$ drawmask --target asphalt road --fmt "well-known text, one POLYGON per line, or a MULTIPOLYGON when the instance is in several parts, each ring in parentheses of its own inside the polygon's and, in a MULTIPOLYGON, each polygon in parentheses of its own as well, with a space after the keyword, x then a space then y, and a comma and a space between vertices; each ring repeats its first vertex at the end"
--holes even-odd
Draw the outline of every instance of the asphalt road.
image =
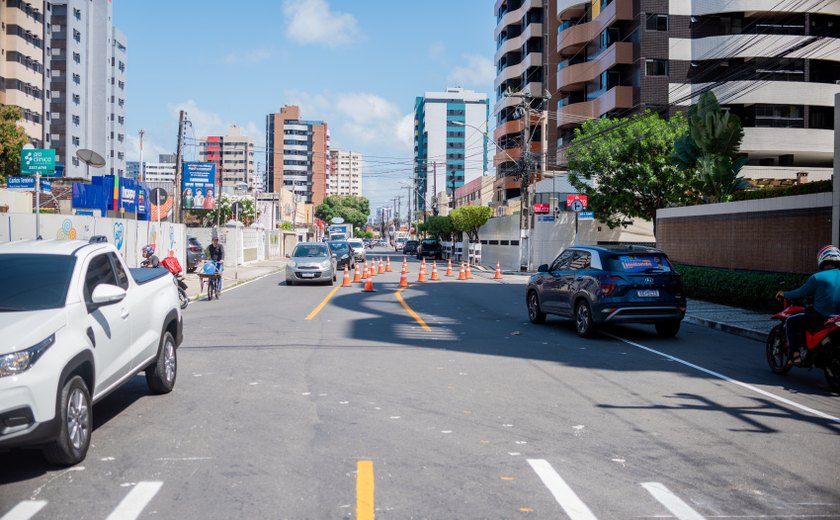
POLYGON ((151 397, 141 376, 94 407, 93 445, 84 464, 59 471, 46 465, 37 452, 0 453, 0 519, 239 519, 423 519, 840 518, 840 396, 829 392, 819 371, 795 370, 783 378, 768 371, 760 343, 686 324, 676 339, 659 339, 651 327, 616 327, 590 341, 577 338, 570 323, 551 317, 545 325, 528 324, 521 277, 509 276, 499 283, 483 272, 462 283, 451 278, 417 285, 417 262, 410 262, 411 287, 397 294, 401 255, 393 255, 394 272, 373 278, 376 293, 362 293, 360 284, 340 289, 315 313, 334 288, 284 285, 282 274, 271 275, 223 293, 220 301, 192 303, 185 313, 185 342, 179 350, 179 375, 174 393, 151 397))

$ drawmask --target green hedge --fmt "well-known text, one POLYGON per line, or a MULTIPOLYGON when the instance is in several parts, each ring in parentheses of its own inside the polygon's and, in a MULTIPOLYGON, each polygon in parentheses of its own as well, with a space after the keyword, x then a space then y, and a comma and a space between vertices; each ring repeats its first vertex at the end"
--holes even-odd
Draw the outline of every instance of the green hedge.
POLYGON ((775 295, 778 290, 792 290, 803 284, 809 275, 774 273, 747 271, 733 271, 722 269, 675 264, 676 269, 682 276, 683 283, 687 297, 723 304, 769 312, 778 310, 778 305, 775 300, 775 295))
POLYGON ((786 187, 780 188, 767 188, 745 191, 739 191, 732 195, 732 201, 752 200, 778 197, 799 195, 828 192, 832 191, 832 180, 824 180, 786 187))

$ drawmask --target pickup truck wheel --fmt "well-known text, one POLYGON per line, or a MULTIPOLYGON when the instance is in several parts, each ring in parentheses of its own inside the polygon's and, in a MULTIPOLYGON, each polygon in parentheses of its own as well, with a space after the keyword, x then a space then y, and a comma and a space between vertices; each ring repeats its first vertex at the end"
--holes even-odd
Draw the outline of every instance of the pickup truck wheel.
POLYGON ((162 338, 157 360, 147 368, 145 373, 148 386, 151 391, 156 394, 162 394, 171 392, 174 387, 177 374, 177 357, 175 343, 171 333, 167 331, 162 338))
POLYGON ((90 395, 83 379, 79 376, 73 376, 61 390, 58 414, 60 425, 58 437, 54 442, 44 448, 43 453, 48 462, 56 465, 67 466, 76 464, 84 460, 90 444, 92 429, 92 421, 90 395))

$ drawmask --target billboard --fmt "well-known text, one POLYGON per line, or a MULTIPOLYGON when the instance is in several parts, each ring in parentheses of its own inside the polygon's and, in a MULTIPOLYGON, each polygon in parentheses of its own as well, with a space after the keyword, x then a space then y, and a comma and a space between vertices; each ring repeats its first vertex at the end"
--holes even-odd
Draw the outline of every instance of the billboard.
POLYGON ((20 155, 20 171, 21 175, 33 175, 37 173, 44 175, 51 176, 56 175, 56 163, 55 159, 56 155, 54 149, 22 149, 20 155))
POLYGON ((182 184, 181 188, 182 192, 181 205, 183 209, 192 210, 211 210, 215 208, 216 194, 216 164, 211 162, 184 162, 183 167, 182 184))

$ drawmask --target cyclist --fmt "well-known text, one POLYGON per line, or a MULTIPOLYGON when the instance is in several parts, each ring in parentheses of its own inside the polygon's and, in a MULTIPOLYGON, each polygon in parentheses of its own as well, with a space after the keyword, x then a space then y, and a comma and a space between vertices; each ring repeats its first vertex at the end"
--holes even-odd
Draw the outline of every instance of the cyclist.
POLYGON ((840 268, 840 249, 833 245, 829 245, 822 248, 818 253, 818 272, 809 277, 803 286, 792 291, 780 291, 776 294, 777 299, 800 299, 813 296, 813 306, 806 307, 806 311, 788 318, 785 325, 789 351, 791 355, 789 364, 799 364, 801 360, 799 349, 802 337, 806 330, 818 327, 831 317, 840 314, 840 268))
MULTIPOLYGON (((220 244, 218 236, 213 236, 211 245, 208 248, 208 258, 216 264, 217 272, 221 273, 223 271, 225 252, 224 246, 220 244)), ((221 290, 222 277, 220 275, 217 282, 217 289, 221 290)))
POLYGON ((159 258, 155 254, 155 245, 147 245, 142 248, 142 255, 144 259, 140 266, 147 268, 155 268, 160 267, 160 262, 159 258))

